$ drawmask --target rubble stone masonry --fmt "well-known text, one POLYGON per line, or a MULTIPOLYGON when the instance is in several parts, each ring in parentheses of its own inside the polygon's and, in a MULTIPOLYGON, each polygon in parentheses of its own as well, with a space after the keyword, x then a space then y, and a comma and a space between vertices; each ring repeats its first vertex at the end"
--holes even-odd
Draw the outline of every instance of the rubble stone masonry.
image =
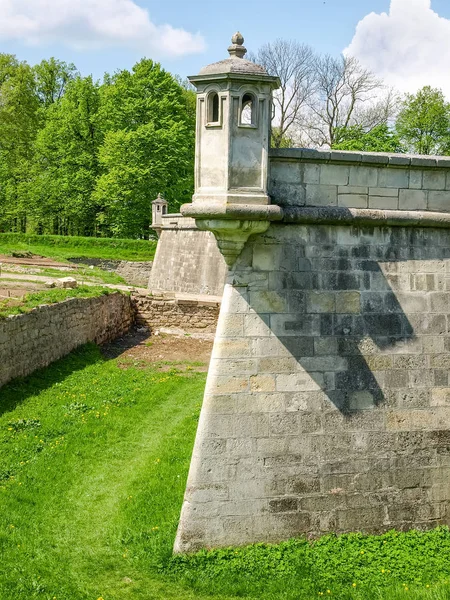
POLYGON ((56 304, 40 306, 25 314, 10 316, 0 322, 0 386, 14 378, 28 375, 37 369, 44 367, 64 356, 77 347, 88 342, 105 343, 127 332, 134 321, 134 309, 129 296, 119 293, 113 293, 91 298, 73 298, 56 304))

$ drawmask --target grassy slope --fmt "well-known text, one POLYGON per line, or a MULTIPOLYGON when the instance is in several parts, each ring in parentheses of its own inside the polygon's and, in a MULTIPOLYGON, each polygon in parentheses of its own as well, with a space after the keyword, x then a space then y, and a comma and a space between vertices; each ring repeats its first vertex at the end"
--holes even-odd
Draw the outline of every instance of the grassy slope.
POLYGON ((143 261, 152 261, 156 248, 156 241, 115 239, 111 238, 100 238, 65 236, 43 236, 20 234, 0 234, 0 254, 8 254, 13 251, 28 251, 34 254, 61 260, 77 257, 95 258, 116 260, 143 261))
POLYGON ((14 382, 0 390, 0 599, 5 600, 99 600, 192 600, 243 598, 306 600, 324 595, 338 598, 381 599, 407 598, 434 600, 450 598, 447 585, 434 586, 434 582, 444 578, 448 556, 449 534, 433 534, 423 547, 413 536, 412 551, 416 553, 411 563, 395 552, 395 535, 388 539, 392 553, 385 552, 381 538, 339 538, 311 551, 305 541, 269 548, 261 546, 203 555, 183 560, 169 561, 180 508, 205 378, 204 374, 164 372, 133 366, 120 370, 115 360, 106 361, 91 344, 26 380, 14 382), (378 588, 376 582, 382 575, 364 571, 366 557, 406 575, 378 588), (419 590, 404 589, 400 584, 418 577, 422 558, 426 569, 419 590), (356 573, 368 575, 367 581, 358 580, 356 589, 351 584, 356 573), (441 551, 447 550, 441 562, 432 560, 441 551))
MULTIPOLYGON (((55 597, 60 600, 180 598, 178 586, 165 583, 152 572, 152 567, 170 553, 183 492, 191 445, 204 383, 204 375, 193 375, 189 377, 131 369, 122 372, 113 361, 105 362, 91 345, 22 383, 11 384, 0 391, 0 406, 4 410, 0 422, 0 444, 3 449, 0 458, 0 597, 5 600, 55 597)), ((183 598, 194 598, 191 593, 183 591, 183 598)))

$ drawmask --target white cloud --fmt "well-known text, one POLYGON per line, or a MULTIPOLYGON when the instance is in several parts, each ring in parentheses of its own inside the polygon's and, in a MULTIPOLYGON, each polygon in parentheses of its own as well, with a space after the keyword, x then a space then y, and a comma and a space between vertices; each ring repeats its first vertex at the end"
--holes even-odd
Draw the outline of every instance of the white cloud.
POLYGON ((30 45, 43 45, 53 43, 61 43, 79 50, 110 47, 124 47, 138 49, 152 56, 179 56, 204 51, 205 44, 201 35, 174 28, 170 25, 155 25, 150 19, 148 11, 138 5, 132 0, 0 0, 0 40, 17 40, 30 45))
POLYGON ((450 20, 441 17, 431 9, 431 0, 391 0, 389 14, 384 13, 378 14, 372 12, 358 23, 354 37, 350 45, 344 50, 345 54, 355 56, 367 67, 391 85, 402 91, 415 92, 425 85, 441 88, 450 100, 450 79, 448 75, 450 60, 450 20))

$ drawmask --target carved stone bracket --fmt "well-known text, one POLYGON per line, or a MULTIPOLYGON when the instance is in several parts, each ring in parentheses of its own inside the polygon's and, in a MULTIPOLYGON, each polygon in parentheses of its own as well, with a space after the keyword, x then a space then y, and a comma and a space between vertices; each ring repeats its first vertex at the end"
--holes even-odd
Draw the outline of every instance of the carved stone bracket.
POLYGON ((237 258, 243 249, 248 239, 251 235, 262 233, 266 231, 270 225, 270 221, 237 220, 223 219, 196 219, 197 227, 202 230, 212 231, 216 238, 218 245, 220 251, 224 257, 226 263, 230 267, 234 264, 237 258))

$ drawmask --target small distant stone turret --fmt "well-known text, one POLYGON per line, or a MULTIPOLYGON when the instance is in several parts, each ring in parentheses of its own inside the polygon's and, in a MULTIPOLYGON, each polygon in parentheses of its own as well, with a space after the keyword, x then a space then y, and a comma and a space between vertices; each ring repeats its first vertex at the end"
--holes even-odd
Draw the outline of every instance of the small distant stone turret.
POLYGON ((168 203, 159 193, 157 197, 152 203, 152 221, 151 228, 155 230, 159 238, 160 237, 161 231, 163 225, 162 218, 167 212, 168 207, 168 203))

